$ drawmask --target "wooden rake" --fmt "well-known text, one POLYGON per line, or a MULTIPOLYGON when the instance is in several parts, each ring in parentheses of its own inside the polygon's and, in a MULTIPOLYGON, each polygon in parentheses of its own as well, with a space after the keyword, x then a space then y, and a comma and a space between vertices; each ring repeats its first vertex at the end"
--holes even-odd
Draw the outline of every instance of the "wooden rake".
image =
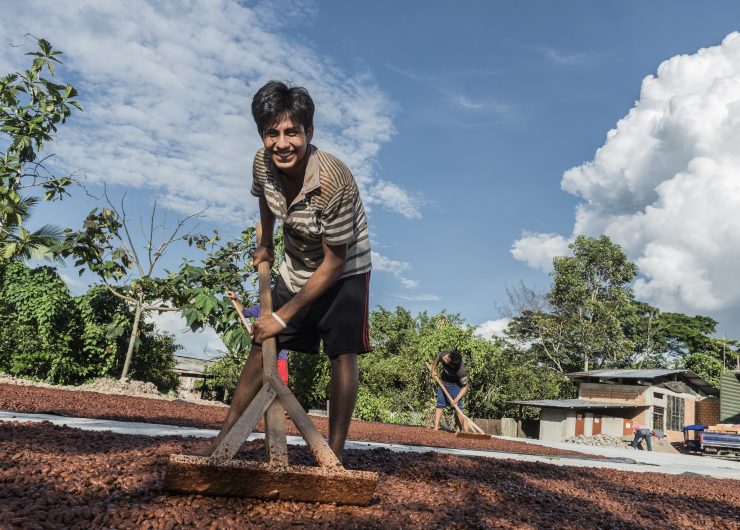
MULTIPOLYGON (((175 493, 249 497, 360 505, 367 505, 371 502, 378 480, 378 474, 374 472, 346 470, 343 466, 290 390, 281 380, 277 371, 277 352, 275 338, 262 342, 263 370, 263 386, 215 450, 210 457, 176 454, 170 455, 165 477, 165 490, 175 493), (297 427, 318 463, 318 467, 289 465, 285 424, 285 410, 297 427), (233 459, 237 452, 253 431, 258 421, 264 415, 267 462, 261 462, 233 459)), ((272 314, 272 305, 269 262, 261 262, 258 267, 261 315, 272 314)), ((242 323, 251 333, 251 327, 240 313, 242 323)))
MULTIPOLYGON (((454 406, 455 411, 459 416, 462 419, 463 429, 456 434, 459 437, 478 439, 489 439, 492 437, 487 434, 465 414, 456 403, 454 406)), ((429 370, 434 380, 440 387, 451 404, 453 399, 442 382, 440 380, 429 363, 424 363, 429 370)))

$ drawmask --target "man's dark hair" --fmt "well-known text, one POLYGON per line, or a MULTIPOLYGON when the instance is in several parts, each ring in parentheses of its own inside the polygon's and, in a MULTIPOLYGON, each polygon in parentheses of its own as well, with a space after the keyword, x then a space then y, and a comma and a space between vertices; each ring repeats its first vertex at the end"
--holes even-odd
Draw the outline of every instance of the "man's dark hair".
POLYGON ((314 103, 307 90, 302 87, 290 87, 281 81, 270 81, 257 91, 253 99, 251 108, 253 117, 257 126, 260 136, 262 136, 265 129, 276 123, 287 114, 295 124, 300 123, 306 131, 313 126, 314 103))
POLYGON ((460 365, 462 361, 462 357, 461 353, 457 350, 452 350, 448 352, 450 357, 450 364, 454 366, 458 366, 460 365))

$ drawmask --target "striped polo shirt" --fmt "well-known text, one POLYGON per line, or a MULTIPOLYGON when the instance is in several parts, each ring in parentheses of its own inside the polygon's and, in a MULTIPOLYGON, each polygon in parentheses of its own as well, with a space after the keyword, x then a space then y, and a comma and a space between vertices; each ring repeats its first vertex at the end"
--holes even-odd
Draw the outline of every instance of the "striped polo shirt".
POLYGON ((322 262, 324 257, 322 241, 332 246, 348 244, 347 256, 341 278, 371 271, 371 255, 366 216, 355 180, 349 169, 337 158, 311 145, 302 188, 291 205, 287 205, 282 186, 269 156, 264 148, 258 151, 254 160, 251 194, 257 197, 264 196, 270 209, 283 224, 285 259, 280 267, 280 272, 289 290, 294 293, 301 289, 322 262))

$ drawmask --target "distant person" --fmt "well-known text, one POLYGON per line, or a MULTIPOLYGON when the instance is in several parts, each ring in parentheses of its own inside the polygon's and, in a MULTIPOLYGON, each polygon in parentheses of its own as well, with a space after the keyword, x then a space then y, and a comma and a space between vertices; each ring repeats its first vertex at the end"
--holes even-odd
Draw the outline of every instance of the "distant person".
MULTIPOLYGON (((229 298, 235 302, 237 307, 246 318, 258 318, 260 315, 260 303, 256 304, 248 308, 245 308, 235 293, 229 290, 226 294, 229 298)), ((287 385, 289 377, 288 364, 288 352, 286 349, 282 349, 278 352, 277 365, 278 373, 282 381, 287 385)))
POLYGON ((641 445, 640 445, 643 438, 646 440, 647 451, 652 451, 651 440, 651 433, 650 429, 643 425, 633 422, 633 426, 634 438, 630 445, 634 448, 638 448, 642 449, 641 445))
POLYGON ((442 383, 452 399, 452 403, 446 396, 441 387, 437 387, 437 400, 435 412, 434 429, 439 431, 441 418, 444 410, 448 406, 453 409, 455 421, 458 429, 462 430, 463 426, 462 422, 455 408, 456 405, 462 410, 462 400, 468 389, 468 372, 461 355, 459 351, 453 350, 439 353, 432 365, 432 373, 435 374, 438 364, 442 364, 442 373, 440 378, 442 383))

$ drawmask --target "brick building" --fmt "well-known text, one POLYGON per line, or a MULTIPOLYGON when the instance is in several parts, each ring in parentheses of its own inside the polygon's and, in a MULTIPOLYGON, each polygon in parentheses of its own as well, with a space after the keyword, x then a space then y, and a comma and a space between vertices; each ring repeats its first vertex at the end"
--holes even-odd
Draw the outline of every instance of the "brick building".
POLYGON ((539 439, 562 440, 582 434, 586 435, 605 434, 616 436, 631 435, 634 422, 665 434, 671 442, 683 440, 682 427, 699 422, 699 419, 712 420, 719 416, 719 401, 712 397, 720 394, 717 389, 690 370, 657 369, 641 370, 613 370, 606 369, 567 374, 578 386, 578 399, 562 400, 515 401, 511 403, 521 406, 540 407, 539 439))

